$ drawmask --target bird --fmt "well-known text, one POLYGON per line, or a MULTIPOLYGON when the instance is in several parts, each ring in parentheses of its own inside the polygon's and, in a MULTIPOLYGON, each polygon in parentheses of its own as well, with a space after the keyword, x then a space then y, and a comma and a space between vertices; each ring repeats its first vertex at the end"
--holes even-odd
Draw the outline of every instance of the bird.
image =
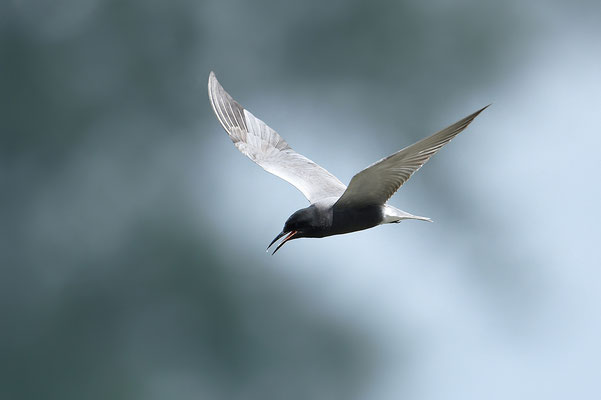
POLYGON ((397 190, 439 150, 467 127, 488 105, 438 132, 392 154, 372 164, 354 175, 347 186, 325 169, 311 160, 293 150, 278 133, 233 99, 224 89, 211 70, 208 82, 208 94, 213 111, 237 149, 268 172, 285 180, 297 188, 309 201, 310 205, 294 212, 286 221, 282 230, 268 245, 266 252, 280 239, 284 238, 274 250, 272 256, 288 241, 300 238, 320 238, 363 230, 383 224, 394 223, 409 219, 433 222, 430 218, 410 214, 386 203, 397 190))

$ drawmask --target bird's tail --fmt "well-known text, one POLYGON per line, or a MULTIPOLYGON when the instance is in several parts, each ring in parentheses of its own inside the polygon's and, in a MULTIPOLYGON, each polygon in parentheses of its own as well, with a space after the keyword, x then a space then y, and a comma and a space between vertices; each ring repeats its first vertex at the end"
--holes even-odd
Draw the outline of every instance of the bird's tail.
POLYGON ((389 205, 384 205, 384 219, 382 223, 391 223, 400 222, 401 220, 408 219, 422 220, 424 221, 433 222, 429 217, 416 216, 396 208, 389 205))

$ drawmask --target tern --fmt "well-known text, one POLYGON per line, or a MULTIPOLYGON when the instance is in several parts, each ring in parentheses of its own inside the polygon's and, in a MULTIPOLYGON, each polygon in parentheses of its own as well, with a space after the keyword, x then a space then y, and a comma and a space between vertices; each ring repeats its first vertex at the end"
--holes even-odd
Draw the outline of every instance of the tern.
POLYGON ((378 161, 354 175, 347 187, 337 178, 321 166, 293 150, 279 134, 233 99, 218 82, 215 74, 211 71, 208 82, 208 92, 211 105, 215 114, 237 149, 265 170, 285 180, 297 188, 310 201, 310 206, 296 211, 287 219, 282 230, 268 246, 267 250, 282 237, 284 238, 271 254, 277 252, 287 241, 304 237, 317 238, 363 230, 387 223, 397 223, 406 219, 422 220, 431 222, 430 218, 413 215, 387 204, 388 199, 419 169, 446 144, 469 125, 488 105, 444 129, 378 161))

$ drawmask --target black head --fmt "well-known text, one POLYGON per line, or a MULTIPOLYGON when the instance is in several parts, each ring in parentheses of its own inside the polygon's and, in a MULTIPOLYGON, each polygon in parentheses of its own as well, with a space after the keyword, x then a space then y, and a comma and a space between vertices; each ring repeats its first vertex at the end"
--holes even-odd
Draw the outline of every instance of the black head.
POLYGON ((277 246, 272 255, 280 249, 287 241, 303 237, 311 236, 311 232, 316 229, 316 212, 315 208, 311 206, 297 211, 290 216, 286 222, 282 231, 270 244, 267 249, 267 250, 278 240, 285 235, 287 235, 279 245, 277 246))

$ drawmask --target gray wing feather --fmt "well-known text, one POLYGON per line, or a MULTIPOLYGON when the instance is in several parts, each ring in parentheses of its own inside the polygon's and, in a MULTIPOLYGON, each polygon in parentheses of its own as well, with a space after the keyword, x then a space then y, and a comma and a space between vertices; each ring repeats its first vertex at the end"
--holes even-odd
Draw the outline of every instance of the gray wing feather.
POLYGON ((384 204, 412 175, 446 144, 469 125, 488 105, 452 125, 373 164, 355 175, 351 180, 347 189, 335 205, 337 206, 384 204))
POLYGON ((244 154, 267 171, 287 181, 303 193, 308 200, 312 203, 324 198, 334 196, 339 197, 347 187, 326 170, 307 158, 293 150, 279 134, 235 101, 223 88, 217 80, 213 72, 209 75, 208 88, 209 97, 214 111, 219 121, 228 134, 238 150, 244 154))

